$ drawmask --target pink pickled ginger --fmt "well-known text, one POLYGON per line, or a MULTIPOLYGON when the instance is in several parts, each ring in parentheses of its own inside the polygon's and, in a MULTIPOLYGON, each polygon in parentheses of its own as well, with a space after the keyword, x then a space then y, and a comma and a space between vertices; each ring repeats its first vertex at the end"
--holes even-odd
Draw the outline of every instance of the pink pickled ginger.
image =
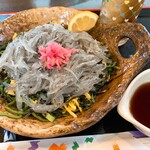
POLYGON ((59 44, 55 42, 50 42, 46 47, 44 46, 40 46, 38 50, 38 52, 39 52, 41 56, 39 58, 43 63, 45 68, 46 67, 48 69, 53 69, 55 66, 58 70, 62 69, 62 65, 63 66, 68 63, 68 62, 70 59, 71 55, 77 52, 79 50, 75 49, 65 48, 63 47, 59 44))

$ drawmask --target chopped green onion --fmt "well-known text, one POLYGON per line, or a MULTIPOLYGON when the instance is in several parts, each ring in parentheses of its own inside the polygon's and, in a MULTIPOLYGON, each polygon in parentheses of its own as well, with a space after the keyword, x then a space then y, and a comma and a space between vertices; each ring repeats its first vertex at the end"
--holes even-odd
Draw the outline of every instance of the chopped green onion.
POLYGON ((31 114, 37 119, 43 122, 48 122, 48 120, 42 117, 36 113, 32 112, 31 114))
POLYGON ((56 118, 49 113, 46 113, 45 118, 51 122, 54 122, 55 119, 56 118))

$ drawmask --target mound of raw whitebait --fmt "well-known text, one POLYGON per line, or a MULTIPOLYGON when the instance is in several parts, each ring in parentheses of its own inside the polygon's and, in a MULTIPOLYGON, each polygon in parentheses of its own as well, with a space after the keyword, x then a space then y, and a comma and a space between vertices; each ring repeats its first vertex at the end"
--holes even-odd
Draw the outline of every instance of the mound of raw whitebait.
POLYGON ((39 26, 27 32, 21 34, 12 41, 6 48, 0 59, 0 70, 4 69, 7 73, 10 78, 16 81, 16 85, 13 87, 11 87, 15 92, 17 107, 21 111, 23 103, 26 103, 33 111, 41 113, 47 112, 51 112, 64 105, 64 97, 74 97, 82 95, 87 92, 94 90, 94 85, 104 81, 105 80, 106 74, 106 68, 108 60, 105 53, 107 50, 105 46, 101 46, 99 42, 93 39, 88 33, 84 32, 80 33, 76 33, 69 31, 65 29, 60 25, 44 24, 46 25, 39 26), (40 59, 39 47, 41 46, 46 47, 50 42, 54 42, 60 44, 64 48, 72 49, 76 49, 76 52, 71 54, 69 61, 65 64, 59 69, 56 67, 49 69, 45 67, 40 59), (40 95, 38 99, 36 104, 30 100, 29 95, 35 94, 40 91, 40 95))

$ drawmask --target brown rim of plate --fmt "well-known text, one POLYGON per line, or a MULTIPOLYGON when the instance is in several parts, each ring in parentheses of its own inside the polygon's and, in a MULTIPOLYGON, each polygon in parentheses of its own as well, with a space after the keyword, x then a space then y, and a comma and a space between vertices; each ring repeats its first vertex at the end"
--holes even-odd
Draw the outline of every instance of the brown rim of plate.
MULTIPOLYGON (((98 23, 95 27, 90 33, 92 36, 98 40, 102 40, 104 43, 108 44, 109 50, 118 58, 120 70, 117 72, 117 76, 109 83, 107 92, 96 97, 96 101, 91 108, 84 112, 77 115, 79 117, 75 118, 70 116, 63 118, 56 119, 53 123, 49 122, 42 122, 35 119, 31 117, 18 119, 13 119, 2 116, 0 116, 0 126, 5 129, 9 130, 17 134, 30 137, 40 138, 55 137, 78 132, 83 130, 93 125, 99 121, 113 108, 117 105, 121 98, 125 90, 130 82, 136 74, 140 71, 142 66, 147 62, 149 58, 150 44, 150 40, 148 35, 143 26, 139 24, 135 23, 128 23, 120 25, 112 26, 107 26, 101 27, 101 24, 98 23), (118 50, 118 43, 123 37, 127 37, 132 39, 136 46, 136 52, 132 58, 123 58, 120 54, 118 50), (126 34, 127 30, 130 34, 126 34)), ((0 23, 0 42, 4 43, 11 39, 14 33, 19 33, 30 29, 43 24, 48 23, 52 21, 59 22, 68 23, 68 21, 72 15, 78 12, 77 10, 69 8, 59 7, 53 7, 51 8, 41 8, 28 10, 20 12, 6 20, 0 23)), ((0 104, 0 108, 2 112, 7 112, 4 108, 4 104, 0 104)))

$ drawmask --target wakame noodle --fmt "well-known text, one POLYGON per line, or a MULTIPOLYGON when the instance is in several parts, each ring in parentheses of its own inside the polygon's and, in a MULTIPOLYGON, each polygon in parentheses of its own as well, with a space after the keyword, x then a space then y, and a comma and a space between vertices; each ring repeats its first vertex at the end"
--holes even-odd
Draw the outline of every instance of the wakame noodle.
POLYGON ((66 99, 78 97, 83 96, 84 94, 95 90, 95 85, 101 83, 105 83, 106 78, 107 74, 107 64, 109 64, 113 61, 106 56, 108 50, 107 50, 106 46, 102 45, 97 41, 92 38, 89 34, 85 32, 77 33, 66 30, 63 26, 56 24, 44 24, 46 25, 39 26, 26 32, 22 33, 16 37, 13 41, 9 43, 0 58, 0 70, 6 72, 7 76, 12 80, 15 80, 16 84, 12 86, 11 84, 6 84, 6 89, 15 91, 16 108, 21 111, 26 103, 30 110, 36 113, 44 113, 56 111, 58 108, 62 108, 67 101, 66 99), (77 49, 78 51, 71 55, 70 59, 67 64, 63 65, 62 69, 52 68, 54 69, 48 69, 44 66, 42 61, 39 59, 40 55, 38 51, 39 46, 46 46, 51 42, 55 42, 60 44, 63 48, 77 49), (35 98, 36 102, 35 104, 31 99, 31 96, 37 94, 38 92, 38 97, 35 98))

